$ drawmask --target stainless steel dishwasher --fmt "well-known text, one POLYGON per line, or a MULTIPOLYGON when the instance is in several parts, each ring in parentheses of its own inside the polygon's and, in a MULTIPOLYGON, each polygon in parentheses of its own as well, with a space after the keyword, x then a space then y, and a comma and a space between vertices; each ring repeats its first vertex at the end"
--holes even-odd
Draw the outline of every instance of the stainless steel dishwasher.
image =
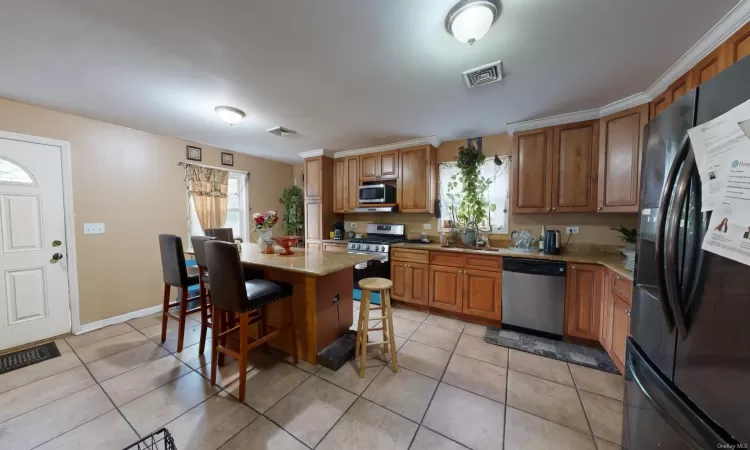
POLYGON ((561 338, 563 334, 564 320, 565 285, 566 266, 564 262, 546 261, 521 258, 503 257, 502 307, 502 324, 510 329, 517 328, 533 331, 551 337, 561 338))

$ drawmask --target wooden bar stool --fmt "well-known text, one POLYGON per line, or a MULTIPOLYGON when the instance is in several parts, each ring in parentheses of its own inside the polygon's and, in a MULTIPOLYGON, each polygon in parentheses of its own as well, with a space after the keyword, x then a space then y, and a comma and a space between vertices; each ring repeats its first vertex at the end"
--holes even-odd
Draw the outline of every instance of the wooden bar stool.
POLYGON ((390 347, 392 367, 394 373, 398 372, 398 368, 392 320, 392 313, 390 299, 390 290, 393 284, 390 280, 382 278, 366 278, 359 281, 359 286, 362 291, 362 296, 357 335, 357 344, 355 348, 355 359, 361 356, 360 371, 360 378, 364 378, 366 366, 367 346, 383 345, 384 354, 388 353, 390 347), (378 331, 382 329, 383 341, 367 343, 368 331, 378 331), (380 292, 381 307, 370 307, 370 296, 373 291, 380 292), (382 320, 381 327, 369 329, 369 321, 382 320), (370 310, 382 310, 382 317, 369 317, 370 310))
POLYGON ((245 401, 247 361, 249 351, 263 344, 284 332, 289 334, 292 360, 295 365, 298 361, 291 285, 260 279, 246 281, 236 245, 216 240, 205 242, 205 249, 211 282, 211 299, 213 307, 212 341, 211 384, 215 385, 217 365, 220 363, 218 354, 227 354, 239 360, 239 402, 245 401), (288 307, 287 312, 290 319, 286 327, 280 330, 265 324, 265 306, 288 296, 288 307), (226 346, 227 335, 239 329, 239 353, 226 346), (225 331, 225 312, 238 315, 239 324, 225 331), (251 325, 258 323, 258 338, 249 343, 251 325))
POLYGON ((177 353, 181 352, 183 348, 184 334, 187 314, 197 311, 201 308, 199 307, 188 310, 188 302, 197 299, 198 297, 188 298, 188 287, 198 283, 199 279, 199 270, 198 266, 187 268, 181 238, 175 235, 161 234, 159 240, 163 273, 164 288, 161 342, 164 343, 166 339, 168 318, 172 318, 178 321, 178 332, 177 353), (170 303, 170 293, 173 286, 180 289, 179 301, 170 303), (180 309, 178 317, 169 313, 169 309, 179 305, 180 309))

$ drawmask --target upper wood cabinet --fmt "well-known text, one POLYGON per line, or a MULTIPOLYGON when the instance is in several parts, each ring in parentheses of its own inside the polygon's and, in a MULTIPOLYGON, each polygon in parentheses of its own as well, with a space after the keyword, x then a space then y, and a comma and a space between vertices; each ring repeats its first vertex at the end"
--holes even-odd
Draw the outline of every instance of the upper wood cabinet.
POLYGON ((653 118, 660 113, 666 109, 671 103, 671 97, 669 92, 666 91, 656 97, 650 102, 649 107, 649 118, 653 118))
POLYGON ((323 157, 307 158, 304 163, 304 190, 305 200, 320 200, 323 194, 323 157))
POLYGON ((580 264, 569 264, 566 279, 565 314, 565 330, 567 335, 592 340, 599 340, 601 313, 601 303, 603 291, 603 269, 600 265, 580 264))
POLYGON ((600 119, 599 171, 598 184, 598 202, 597 212, 638 212, 640 165, 644 127, 648 120, 648 105, 644 104, 600 119))
POLYGON ((463 313, 496 320, 501 320, 501 307, 502 273, 491 272, 471 269, 465 269, 463 279, 463 313))
POLYGON ((726 45, 721 45, 692 68, 691 73, 693 87, 697 87, 715 76, 727 67, 726 54, 726 45))
POLYGON ((353 157, 334 159, 333 199, 333 213, 341 213, 352 212, 358 205, 359 171, 359 157, 353 157))
POLYGON ((429 146, 421 146, 399 150, 399 156, 400 174, 397 191, 399 211, 405 213, 434 213, 434 203, 437 193, 437 151, 435 147, 429 146))
POLYGON ((649 117, 652 118, 660 113, 675 101, 683 96, 694 87, 693 82, 693 75, 691 70, 690 72, 684 74, 672 83, 664 92, 653 99, 650 103, 649 117))
POLYGON ((542 129, 519 132, 514 135, 513 144, 512 184, 511 188, 512 194, 512 212, 546 212, 551 210, 552 153, 553 137, 553 128, 542 129))
POLYGON ((747 56, 750 56, 750 23, 747 23, 725 42, 727 66, 735 63, 747 56))
POLYGON ((599 143, 598 139, 599 121, 588 121, 554 127, 554 138, 553 142, 551 208, 553 212, 594 212, 597 207, 598 151, 599 143))
POLYGON ((394 180, 399 178, 399 165, 398 150, 392 150, 383 152, 359 155, 359 163, 360 181, 369 181, 394 180))

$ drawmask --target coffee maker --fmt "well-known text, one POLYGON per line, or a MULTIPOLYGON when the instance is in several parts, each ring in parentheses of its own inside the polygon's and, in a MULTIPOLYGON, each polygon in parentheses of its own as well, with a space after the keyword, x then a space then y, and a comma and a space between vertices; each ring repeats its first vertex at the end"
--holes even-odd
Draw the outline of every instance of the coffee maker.
POLYGON ((342 240, 346 237, 345 236, 344 222, 340 221, 335 221, 334 224, 334 234, 333 239, 336 240, 342 240))

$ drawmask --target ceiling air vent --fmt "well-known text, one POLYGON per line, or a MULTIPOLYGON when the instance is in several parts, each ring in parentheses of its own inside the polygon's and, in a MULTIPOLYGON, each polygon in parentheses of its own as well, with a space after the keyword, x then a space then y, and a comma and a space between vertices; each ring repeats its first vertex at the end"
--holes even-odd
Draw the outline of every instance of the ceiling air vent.
POLYGON ((464 78, 468 87, 474 87, 495 82, 502 80, 502 61, 497 61, 492 63, 488 64, 463 72, 464 78))
POLYGON ((290 129, 280 126, 272 128, 266 130, 266 131, 278 136, 283 137, 284 137, 296 134, 296 132, 290 129))

